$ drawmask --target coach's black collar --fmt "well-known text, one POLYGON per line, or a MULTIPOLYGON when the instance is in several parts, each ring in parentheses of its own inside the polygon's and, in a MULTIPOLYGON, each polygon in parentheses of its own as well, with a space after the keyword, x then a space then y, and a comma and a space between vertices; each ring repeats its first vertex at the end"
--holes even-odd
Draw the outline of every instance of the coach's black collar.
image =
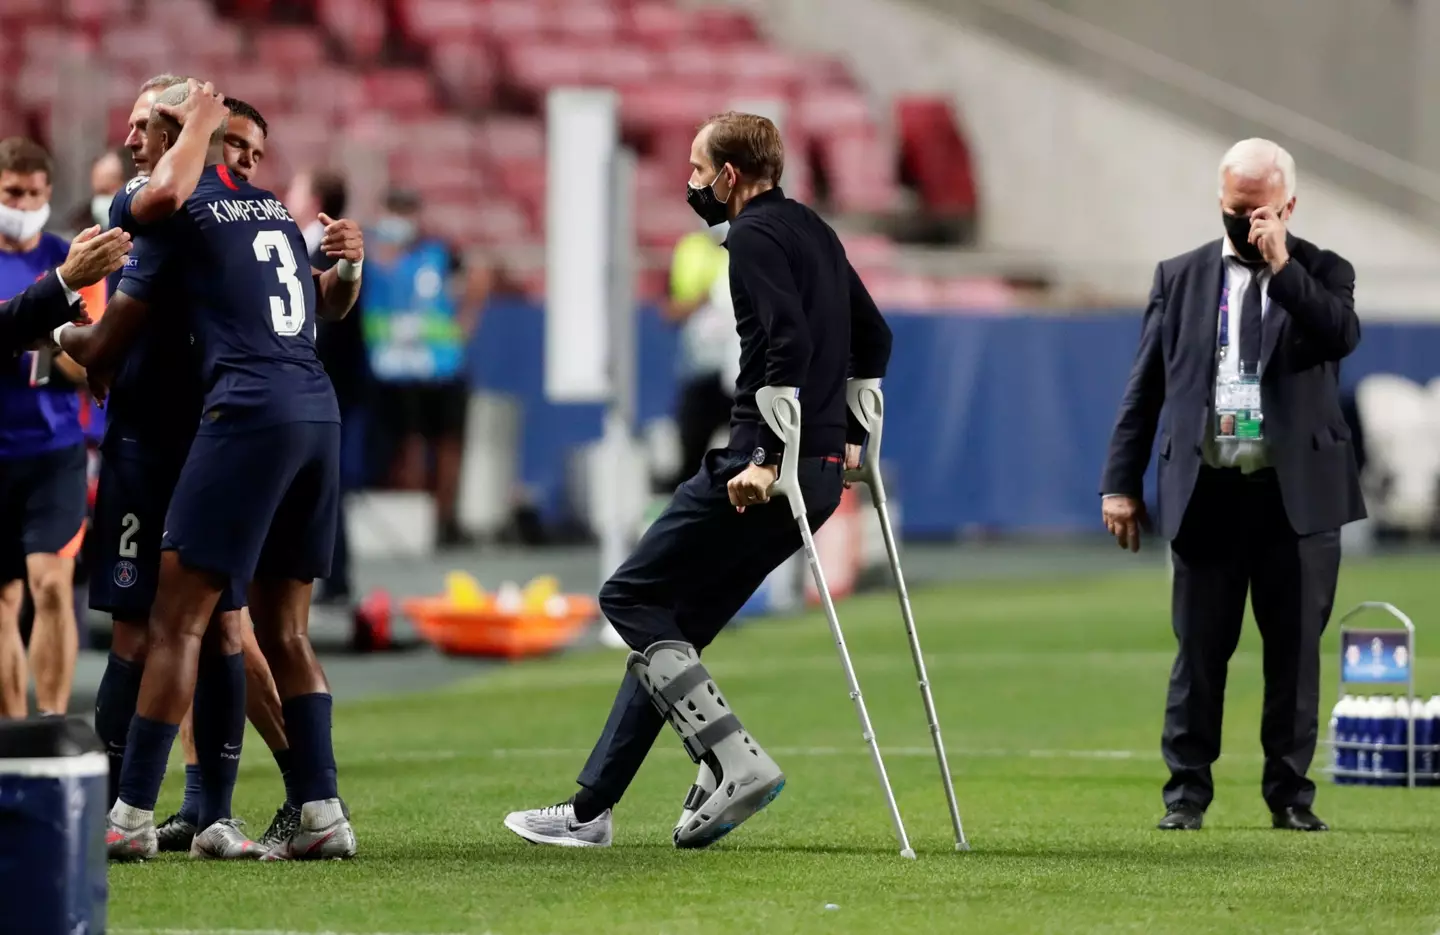
POLYGON ((786 199, 783 191, 778 185, 773 188, 760 193, 754 196, 745 204, 737 215, 737 217, 742 215, 754 206, 761 205, 774 201, 780 201, 786 199))

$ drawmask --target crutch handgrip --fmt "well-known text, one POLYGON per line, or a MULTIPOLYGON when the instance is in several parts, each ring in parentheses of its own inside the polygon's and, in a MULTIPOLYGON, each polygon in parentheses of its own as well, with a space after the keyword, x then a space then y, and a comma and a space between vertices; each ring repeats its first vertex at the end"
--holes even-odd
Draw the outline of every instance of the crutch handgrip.
POLYGON ((801 423, 801 407, 798 399, 799 391, 797 387, 767 386, 756 391, 757 407, 766 424, 782 441, 791 457, 782 457, 778 477, 771 491, 771 496, 784 496, 789 503, 793 516, 799 519, 807 514, 798 476, 801 423))
POLYGON ((879 469, 884 417, 884 400, 880 378, 853 378, 847 381, 846 394, 848 408, 868 435, 868 441, 861 465, 858 469, 845 471, 847 481, 864 483, 869 487, 876 502, 884 502, 885 496, 879 469))

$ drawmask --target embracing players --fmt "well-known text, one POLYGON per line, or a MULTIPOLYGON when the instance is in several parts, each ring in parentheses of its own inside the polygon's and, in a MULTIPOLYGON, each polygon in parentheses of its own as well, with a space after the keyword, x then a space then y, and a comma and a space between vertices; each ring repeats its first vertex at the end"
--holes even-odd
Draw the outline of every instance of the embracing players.
MULTIPOLYGON (((302 805, 298 826, 266 854, 273 858, 351 856, 355 839, 338 797, 330 738, 330 695, 306 636, 312 580, 326 573, 338 510, 338 418, 332 388, 314 353, 315 314, 343 317, 358 291, 363 244, 354 225, 332 223, 326 248, 344 261, 320 278, 299 271, 295 256, 305 257, 300 232, 278 201, 230 172, 224 164, 224 104, 192 83, 163 90, 145 126, 155 175, 128 186, 116 209, 144 242, 99 326, 63 332, 61 344, 97 368, 120 360, 125 368, 146 345, 126 353, 139 331, 194 332, 203 363, 204 415, 179 477, 164 524, 157 595, 150 616, 150 643, 108 838, 112 856, 145 857, 157 851, 153 808, 177 725, 195 697, 195 737, 203 772, 210 746, 238 753, 243 734, 244 681, 239 652, 244 630, 225 621, 210 627, 211 613, 239 583, 252 582, 249 597, 258 635, 275 674, 292 751, 296 796, 302 805), (173 285, 190 320, 163 322, 153 317, 168 283, 173 285), (202 716, 213 692, 217 717, 202 716), (200 693, 195 693, 197 669, 204 667, 200 693)), ((219 758, 229 778, 201 797, 195 856, 252 856, 228 818, 234 759, 219 758)), ((174 348, 145 371, 173 374, 189 365, 184 351, 174 348)))

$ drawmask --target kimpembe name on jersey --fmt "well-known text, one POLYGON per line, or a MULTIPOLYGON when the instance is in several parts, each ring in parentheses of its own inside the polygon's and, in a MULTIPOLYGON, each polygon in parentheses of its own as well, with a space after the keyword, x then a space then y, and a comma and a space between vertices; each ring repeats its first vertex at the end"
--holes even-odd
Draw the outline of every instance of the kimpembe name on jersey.
POLYGON ((204 204, 216 220, 223 224, 230 221, 294 221, 284 206, 273 198, 224 198, 218 201, 209 201, 204 204))

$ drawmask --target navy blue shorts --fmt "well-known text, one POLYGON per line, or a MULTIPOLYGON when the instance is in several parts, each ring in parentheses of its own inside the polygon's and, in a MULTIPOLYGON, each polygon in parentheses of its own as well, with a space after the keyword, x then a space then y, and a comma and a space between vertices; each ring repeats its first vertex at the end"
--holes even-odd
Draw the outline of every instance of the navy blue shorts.
MULTIPOLYGON (((156 457, 123 442, 108 447, 103 454, 90 539, 93 568, 88 606, 124 621, 146 621, 153 603, 159 576, 161 541, 167 511, 184 462, 172 456, 156 457)), ((240 609, 246 602, 246 582, 235 580, 223 594, 217 607, 221 612, 240 609)))
POLYGON ((295 422, 227 434, 203 434, 196 436, 170 505, 161 548, 178 550, 183 565, 247 582, 258 577, 307 581, 329 576, 340 506, 340 424, 331 422, 295 422))
POLYGON ((0 582, 27 579, 26 557, 31 554, 55 554, 72 558, 78 555, 83 540, 87 501, 87 456, 83 444, 25 457, 0 459, 0 582))

